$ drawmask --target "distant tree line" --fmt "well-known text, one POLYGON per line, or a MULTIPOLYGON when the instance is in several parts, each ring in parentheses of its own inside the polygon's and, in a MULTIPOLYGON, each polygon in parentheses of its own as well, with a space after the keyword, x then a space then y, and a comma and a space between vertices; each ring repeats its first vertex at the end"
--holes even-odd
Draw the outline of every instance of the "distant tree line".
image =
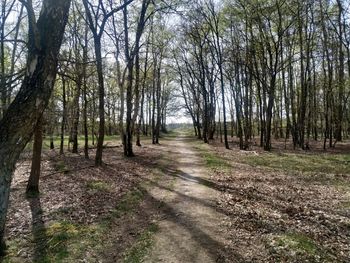
POLYGON ((179 27, 181 34, 177 39, 177 47, 174 52, 175 62, 174 66, 186 105, 187 111, 193 122, 195 134, 206 142, 214 137, 214 132, 218 132, 218 117, 223 125, 222 129, 225 136, 225 143, 227 148, 227 130, 231 128, 231 136, 238 135, 240 149, 248 149, 254 135, 260 139, 260 146, 270 151, 272 138, 292 139, 294 147, 308 149, 310 140, 322 140, 324 149, 335 146, 337 142, 349 137, 350 124, 350 37, 349 2, 340 0, 334 1, 319 0, 315 1, 282 0, 260 1, 225 1, 219 4, 214 1, 193 1, 192 6, 179 27), (226 127, 228 118, 231 127, 226 127))

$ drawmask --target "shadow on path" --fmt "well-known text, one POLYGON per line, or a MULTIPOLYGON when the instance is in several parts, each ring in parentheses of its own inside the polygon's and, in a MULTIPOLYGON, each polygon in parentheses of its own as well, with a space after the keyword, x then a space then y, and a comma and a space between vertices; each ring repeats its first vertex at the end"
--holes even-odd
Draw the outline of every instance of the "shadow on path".
MULTIPOLYGON (((185 229, 190 233, 192 237, 201 247, 207 251, 214 263, 215 262, 226 262, 223 256, 225 248, 224 244, 214 239, 198 226, 197 222, 193 220, 170 205, 169 204, 157 199, 150 194, 146 189, 142 189, 145 191, 145 199, 152 204, 155 209, 161 209, 166 218, 165 219, 177 224, 181 227, 185 229)), ((243 257, 239 254, 235 252, 235 258, 233 262, 244 262, 243 257)))

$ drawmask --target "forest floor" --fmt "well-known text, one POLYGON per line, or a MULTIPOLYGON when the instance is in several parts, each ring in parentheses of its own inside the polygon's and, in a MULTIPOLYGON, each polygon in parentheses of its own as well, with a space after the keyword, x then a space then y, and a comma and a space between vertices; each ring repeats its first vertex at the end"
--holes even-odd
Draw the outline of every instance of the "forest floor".
MULTIPOLYGON (((55 150, 45 149, 40 190, 40 195, 28 197, 24 194, 30 168, 29 154, 25 153, 18 164, 12 187, 10 208, 8 213, 7 234, 8 253, 2 262, 177 262, 350 262, 350 151, 334 151, 326 153, 318 150, 308 152, 284 150, 282 146, 268 153, 255 149, 251 151, 241 151, 234 145, 233 150, 226 150, 217 142, 206 145, 182 133, 172 133, 161 140, 161 145, 151 145, 145 140, 142 147, 135 147, 136 158, 122 158, 122 148, 111 140, 104 152, 105 166, 95 169, 93 160, 85 160, 83 155, 67 153, 60 157, 55 150)), ((337 147, 347 149, 349 143, 337 147)), ((93 148, 89 156, 95 156, 93 148)))

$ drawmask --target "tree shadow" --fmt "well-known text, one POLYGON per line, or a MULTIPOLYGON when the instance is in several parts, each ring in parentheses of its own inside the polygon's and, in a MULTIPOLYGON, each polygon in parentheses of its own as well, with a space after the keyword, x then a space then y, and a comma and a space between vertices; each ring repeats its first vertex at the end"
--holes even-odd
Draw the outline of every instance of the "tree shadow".
POLYGON ((152 186, 168 191, 174 193, 178 196, 190 202, 196 203, 199 205, 206 206, 204 207, 210 208, 225 215, 229 216, 230 214, 226 211, 220 208, 215 205, 211 201, 204 198, 203 199, 192 196, 190 196, 178 191, 166 186, 164 186, 153 180, 149 179, 143 179, 149 182, 152 186))
MULTIPOLYGON (((162 173, 169 176, 178 178, 187 181, 200 184, 211 188, 217 190, 221 191, 224 190, 223 187, 212 181, 198 176, 194 176, 180 170, 171 165, 170 165, 166 167, 159 167, 162 173)), ((193 164, 189 163, 185 166, 188 168, 192 167, 190 166, 196 167, 196 164, 193 164)))
POLYGON ((34 240, 34 249, 33 262, 42 262, 47 256, 48 241, 47 232, 44 222, 43 217, 43 211, 41 205, 40 196, 38 195, 34 195, 36 196, 31 196, 27 197, 27 200, 29 204, 31 212, 32 220, 32 231, 34 240))
MULTIPOLYGON (((198 225, 196 221, 191 219, 185 214, 180 213, 177 209, 166 203, 162 201, 157 199, 153 196, 144 188, 145 194, 145 198, 151 205, 155 209, 160 209, 165 216, 166 216, 166 220, 169 220, 174 223, 185 229, 190 233, 192 237, 208 254, 212 258, 214 262, 227 262, 224 257, 225 253, 225 245, 219 241, 215 239, 209 235, 202 229, 198 225)), ((235 256, 234 262, 245 262, 243 257, 239 253, 230 251, 235 256)))

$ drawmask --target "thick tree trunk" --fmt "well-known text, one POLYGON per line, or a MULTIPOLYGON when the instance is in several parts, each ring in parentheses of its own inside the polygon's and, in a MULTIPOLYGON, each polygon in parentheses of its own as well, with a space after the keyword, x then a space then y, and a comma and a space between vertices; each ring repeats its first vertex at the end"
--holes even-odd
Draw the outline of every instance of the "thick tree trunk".
POLYGON ((38 21, 34 22, 34 13, 32 8, 28 5, 29 25, 29 35, 28 58, 26 74, 21 87, 16 97, 9 107, 0 123, 0 241, 2 249, 4 242, 4 233, 9 197, 10 186, 15 165, 22 151, 32 136, 36 124, 47 105, 53 89, 57 70, 57 59, 63 36, 64 31, 68 16, 70 4, 71 0, 63 0, 59 1, 51 0, 44 0, 38 21))

